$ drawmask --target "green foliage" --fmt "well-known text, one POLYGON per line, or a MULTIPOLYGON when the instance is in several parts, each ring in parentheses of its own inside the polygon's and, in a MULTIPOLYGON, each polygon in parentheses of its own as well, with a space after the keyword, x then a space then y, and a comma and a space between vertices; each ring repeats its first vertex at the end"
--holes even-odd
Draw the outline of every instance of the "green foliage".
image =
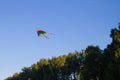
POLYGON ((115 58, 118 59, 120 58, 120 48, 118 48, 115 52, 115 58))
POLYGON ((92 79, 95 80, 98 76, 100 78, 101 62, 102 64, 101 60, 102 62, 102 58, 101 49, 100 51, 99 47, 95 46, 88 46, 85 51, 86 54, 87 52, 86 58, 85 56, 84 69, 82 73, 84 74, 84 76, 83 74, 84 78, 88 79, 92 79))
POLYGON ((105 71, 103 76, 103 80, 107 80, 105 79, 112 80, 120 80, 120 76, 119 78, 120 72, 120 66, 119 68, 120 62, 120 25, 119 23, 118 28, 117 30, 116 28, 111 30, 111 35, 110 35, 112 39, 112 40, 111 44, 107 46, 107 47, 104 51, 105 59, 104 57, 104 62, 108 64, 106 64, 104 65, 104 69, 105 71))

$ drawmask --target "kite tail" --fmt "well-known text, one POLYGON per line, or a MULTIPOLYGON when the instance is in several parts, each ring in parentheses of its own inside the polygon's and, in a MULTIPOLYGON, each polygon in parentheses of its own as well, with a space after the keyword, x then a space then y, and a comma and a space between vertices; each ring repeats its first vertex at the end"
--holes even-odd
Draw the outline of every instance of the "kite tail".
POLYGON ((50 38, 45 35, 42 35, 46 38, 48 39, 50 38))

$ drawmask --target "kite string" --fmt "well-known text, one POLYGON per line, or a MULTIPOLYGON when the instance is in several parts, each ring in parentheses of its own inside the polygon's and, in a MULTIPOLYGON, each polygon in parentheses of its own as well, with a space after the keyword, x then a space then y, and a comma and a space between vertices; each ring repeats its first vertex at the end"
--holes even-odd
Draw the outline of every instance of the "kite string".
POLYGON ((48 35, 54 35, 54 33, 49 33, 47 32, 48 35))

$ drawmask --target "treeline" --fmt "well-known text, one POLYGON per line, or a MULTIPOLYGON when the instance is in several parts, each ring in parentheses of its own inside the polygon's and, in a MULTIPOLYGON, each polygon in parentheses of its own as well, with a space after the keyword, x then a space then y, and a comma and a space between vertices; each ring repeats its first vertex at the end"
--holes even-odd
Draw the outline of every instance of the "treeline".
POLYGON ((103 50, 102 50, 97 46, 92 46, 94 45, 89 46, 84 50, 83 50, 80 52, 76 51, 68 54, 69 55, 64 55, 56 57, 52 57, 51 59, 42 59, 35 64, 31 65, 30 67, 26 67, 22 68, 21 72, 17 73, 16 73, 12 76, 5 79, 6 80, 120 80, 120 23, 118 27, 119 28, 112 29, 111 32, 110 36, 112 39, 112 40, 111 44, 108 44, 106 48, 103 50))

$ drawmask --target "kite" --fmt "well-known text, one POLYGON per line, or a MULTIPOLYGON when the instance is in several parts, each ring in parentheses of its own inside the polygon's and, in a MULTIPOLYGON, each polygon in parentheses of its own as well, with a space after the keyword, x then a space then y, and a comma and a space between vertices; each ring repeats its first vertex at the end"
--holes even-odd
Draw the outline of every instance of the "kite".
POLYGON ((37 33, 39 37, 43 36, 48 39, 49 39, 46 35, 47 33, 48 35, 48 33, 42 30, 38 29, 37 32, 37 33))

